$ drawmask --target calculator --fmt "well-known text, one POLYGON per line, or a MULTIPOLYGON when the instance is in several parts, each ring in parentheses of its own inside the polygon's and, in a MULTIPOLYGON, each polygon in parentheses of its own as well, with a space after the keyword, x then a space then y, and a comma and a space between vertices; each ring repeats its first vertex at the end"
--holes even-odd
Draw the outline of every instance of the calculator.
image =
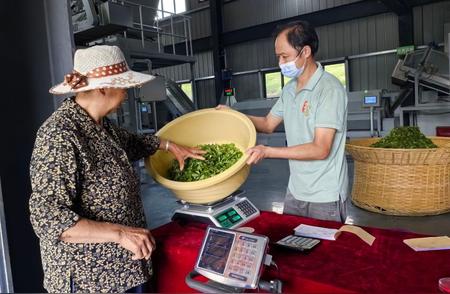
POLYGON ((289 235, 278 241, 275 244, 279 246, 299 251, 303 251, 312 249, 315 246, 320 243, 320 240, 316 239, 299 236, 293 235, 289 235))

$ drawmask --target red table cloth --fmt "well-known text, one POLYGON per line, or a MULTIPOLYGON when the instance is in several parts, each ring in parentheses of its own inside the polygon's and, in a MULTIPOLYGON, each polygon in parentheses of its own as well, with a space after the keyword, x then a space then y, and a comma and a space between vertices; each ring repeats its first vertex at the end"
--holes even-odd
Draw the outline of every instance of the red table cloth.
MULTIPOLYGON (((450 276, 450 250, 420 252, 416 252, 403 243, 403 239, 419 237, 421 235, 405 232, 372 228, 364 228, 377 238, 371 247, 353 234, 344 232, 334 241, 322 240, 320 244, 307 253, 288 250, 270 245, 269 252, 278 266, 278 271, 273 267, 266 267, 263 274, 263 279, 280 279, 283 283, 283 292, 331 293, 344 292, 381 292, 385 293, 400 292, 439 292, 438 283, 439 278, 450 276)), ((193 269, 205 232, 206 225, 195 223, 178 223, 172 222, 152 231, 157 243, 157 248, 153 255, 154 273, 154 292, 195 292, 185 284, 185 277, 193 269)), ((269 212, 261 212, 261 216, 245 225, 254 228, 256 233, 268 236, 273 243, 283 237, 293 233, 293 229, 300 224, 306 224, 331 228, 339 228, 342 224, 289 215, 282 215, 269 212)))

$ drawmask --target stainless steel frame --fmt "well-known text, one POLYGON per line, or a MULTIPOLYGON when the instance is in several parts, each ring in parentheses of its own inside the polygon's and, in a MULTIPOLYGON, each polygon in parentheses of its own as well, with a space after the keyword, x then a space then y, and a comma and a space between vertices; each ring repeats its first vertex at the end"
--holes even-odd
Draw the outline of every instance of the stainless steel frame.
POLYGON ((0 181, 0 293, 10 293, 14 292, 12 278, 9 251, 7 234, 3 197, 1 185, 0 181))
POLYGON ((127 0, 113 0, 110 2, 131 7, 137 10, 139 17, 139 22, 134 24, 134 28, 139 31, 143 49, 145 46, 145 33, 148 32, 156 34, 159 53, 163 53, 164 47, 163 37, 165 36, 169 38, 171 42, 173 54, 177 54, 175 47, 176 39, 182 39, 185 44, 186 52, 186 56, 193 56, 192 46, 191 23, 191 17, 183 14, 177 14, 159 9, 146 5, 140 4, 127 0), (145 10, 150 11, 154 14, 162 13, 164 17, 161 19, 157 18, 156 20, 151 19, 146 22, 143 15, 145 10), (182 24, 182 34, 176 34, 174 24, 182 24), (164 27, 170 27, 170 32, 168 33, 164 32, 164 27))

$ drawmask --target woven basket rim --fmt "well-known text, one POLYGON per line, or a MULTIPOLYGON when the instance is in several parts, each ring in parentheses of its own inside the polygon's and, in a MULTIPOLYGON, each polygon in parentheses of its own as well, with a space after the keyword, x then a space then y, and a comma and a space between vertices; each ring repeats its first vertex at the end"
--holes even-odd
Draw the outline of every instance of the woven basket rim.
MULTIPOLYGON (((357 141, 379 140, 382 138, 357 138, 359 139, 354 139, 349 141, 346 145, 348 147, 362 149, 370 150, 387 151, 409 152, 422 152, 427 151, 444 150, 449 149, 450 152, 450 146, 439 146, 436 148, 415 148, 411 149, 403 148, 383 148, 366 146, 356 145, 351 143, 357 141)), ((448 140, 450 145, 450 137, 449 137, 428 136, 426 137, 432 140, 434 139, 439 140, 448 140)))

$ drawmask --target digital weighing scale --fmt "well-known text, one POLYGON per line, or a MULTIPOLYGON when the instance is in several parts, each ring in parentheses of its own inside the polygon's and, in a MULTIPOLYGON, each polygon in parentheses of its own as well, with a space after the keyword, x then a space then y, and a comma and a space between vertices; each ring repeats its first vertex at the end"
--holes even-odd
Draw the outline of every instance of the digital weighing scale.
POLYGON ((269 238, 265 236, 209 226, 207 230, 193 271, 187 275, 185 280, 188 286, 201 292, 208 293, 240 293, 247 289, 256 289, 274 293, 282 293, 282 282, 278 280, 265 281, 260 278, 263 271, 264 265, 269 266, 273 265, 272 256, 267 254, 269 238), (202 282, 195 278, 201 275, 208 280, 206 282, 202 282))
POLYGON ((175 211, 172 220, 182 220, 195 221, 229 229, 237 228, 260 215, 259 210, 246 197, 242 196, 245 192, 238 190, 229 196, 217 202, 205 204, 194 204, 181 201, 179 202, 184 205, 175 211))

